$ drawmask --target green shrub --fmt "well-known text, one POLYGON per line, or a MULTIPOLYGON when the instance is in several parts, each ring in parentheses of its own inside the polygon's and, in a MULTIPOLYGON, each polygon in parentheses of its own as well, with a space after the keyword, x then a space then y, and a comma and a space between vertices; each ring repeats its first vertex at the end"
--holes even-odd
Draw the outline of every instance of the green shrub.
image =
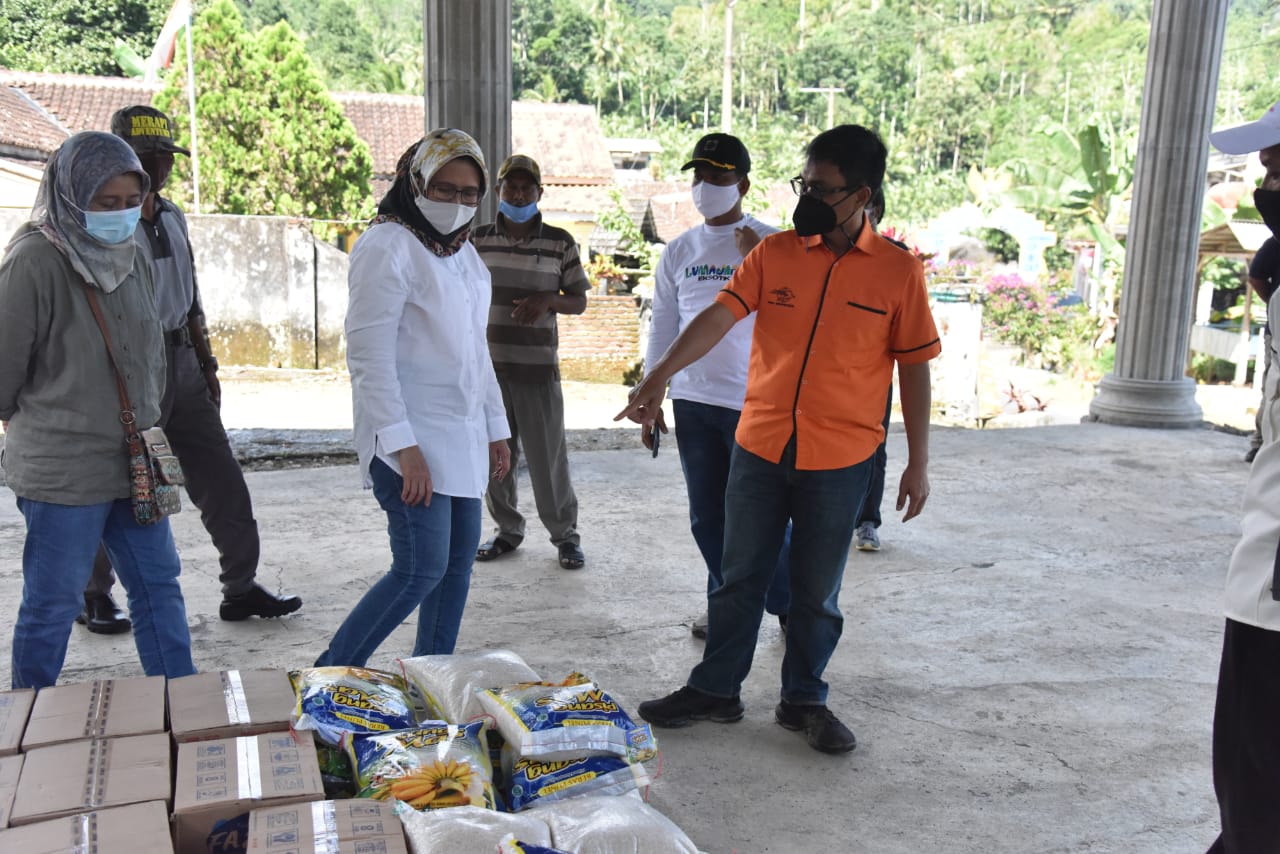
POLYGON ((1036 282, 1027 282, 1016 275, 993 275, 985 284, 983 322, 987 331, 998 340, 1018 346, 1028 360, 1048 370, 1063 371, 1077 367, 1088 371, 1096 360, 1092 345, 1096 326, 1085 305, 1070 301, 1068 289, 1061 284, 1047 285, 1036 282))

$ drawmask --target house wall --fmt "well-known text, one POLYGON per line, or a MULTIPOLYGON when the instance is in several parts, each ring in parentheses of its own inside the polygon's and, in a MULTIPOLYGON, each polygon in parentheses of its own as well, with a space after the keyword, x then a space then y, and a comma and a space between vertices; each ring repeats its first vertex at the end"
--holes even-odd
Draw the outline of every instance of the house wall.
MULTIPOLYGON (((223 364, 308 369, 345 367, 345 340, 343 328, 347 303, 347 254, 313 236, 307 223, 284 218, 206 215, 188 217, 202 297, 215 352, 223 364)), ((584 369, 566 365, 568 375, 623 371, 639 357, 639 313, 633 296, 591 296, 584 315, 559 317, 562 360, 582 362, 584 369)), ((29 217, 29 210, 0 209, 0 246, 29 217)))

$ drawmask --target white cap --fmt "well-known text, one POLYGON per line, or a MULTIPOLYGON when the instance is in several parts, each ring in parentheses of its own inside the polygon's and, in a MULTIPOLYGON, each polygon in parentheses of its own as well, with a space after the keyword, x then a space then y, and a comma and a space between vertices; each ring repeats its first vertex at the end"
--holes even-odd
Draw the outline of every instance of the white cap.
POLYGON ((1210 133, 1210 141, 1220 151, 1230 154, 1246 154, 1280 144, 1280 102, 1276 102, 1261 118, 1256 121, 1210 133))

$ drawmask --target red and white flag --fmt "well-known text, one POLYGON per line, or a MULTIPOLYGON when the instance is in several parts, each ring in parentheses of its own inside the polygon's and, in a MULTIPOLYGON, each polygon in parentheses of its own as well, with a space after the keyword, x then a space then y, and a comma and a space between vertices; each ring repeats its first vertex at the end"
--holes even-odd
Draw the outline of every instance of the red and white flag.
POLYGON ((159 69, 168 67, 171 63, 174 55, 176 39, 182 28, 186 26, 192 10, 190 0, 176 0, 166 18, 153 50, 146 63, 146 80, 151 81, 156 79, 159 69))

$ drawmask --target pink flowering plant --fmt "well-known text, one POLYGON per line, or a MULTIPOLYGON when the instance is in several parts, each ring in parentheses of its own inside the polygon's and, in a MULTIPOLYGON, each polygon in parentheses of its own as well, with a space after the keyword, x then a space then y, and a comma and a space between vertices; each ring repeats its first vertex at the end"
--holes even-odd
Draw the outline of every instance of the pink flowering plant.
POLYGON ((984 312, 983 321, 985 330, 996 339, 1019 347, 1027 361, 1052 371, 1063 371, 1078 367, 1084 368, 1093 361, 1092 343, 1094 322, 1083 304, 1072 299, 1071 291, 1061 282, 1044 283, 1036 281, 1029 282, 1014 274, 999 274, 989 277, 983 289, 984 312))

